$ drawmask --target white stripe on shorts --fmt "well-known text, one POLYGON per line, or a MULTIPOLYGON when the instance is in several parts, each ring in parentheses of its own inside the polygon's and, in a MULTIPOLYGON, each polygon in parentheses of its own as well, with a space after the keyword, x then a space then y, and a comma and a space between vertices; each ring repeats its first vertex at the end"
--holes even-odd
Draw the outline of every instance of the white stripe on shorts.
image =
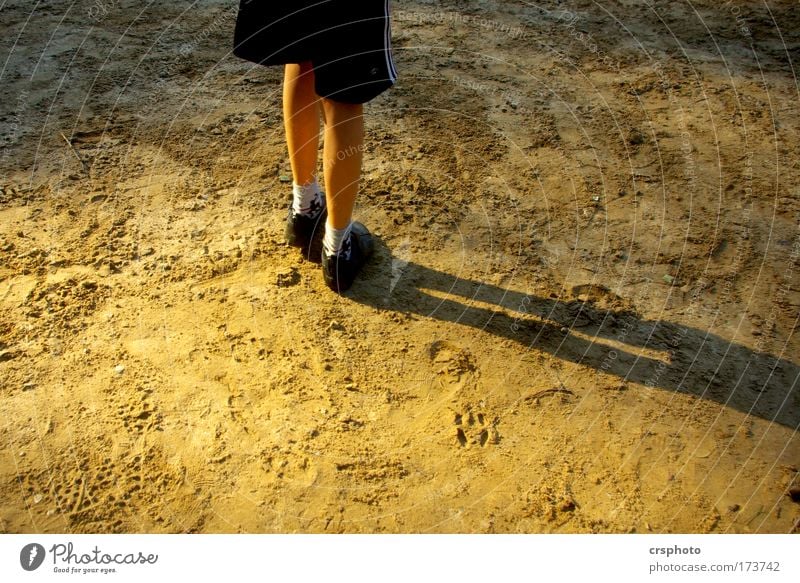
POLYGON ((391 46, 391 28, 390 15, 389 0, 385 0, 385 55, 388 75, 393 83, 397 80, 397 74, 392 57, 391 46))

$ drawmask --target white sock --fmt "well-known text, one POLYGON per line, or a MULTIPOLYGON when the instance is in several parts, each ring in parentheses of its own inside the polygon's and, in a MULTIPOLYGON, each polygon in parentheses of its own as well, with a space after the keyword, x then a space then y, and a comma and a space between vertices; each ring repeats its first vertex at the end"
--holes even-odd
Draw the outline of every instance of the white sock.
POLYGON ((320 209, 324 208, 325 204, 325 199, 323 194, 316 179, 304 185, 299 185, 293 182, 293 196, 292 209, 295 214, 315 216, 320 209))
POLYGON ((348 236, 351 229, 352 221, 343 229, 335 229, 326 221, 324 238, 323 239, 323 248, 328 255, 336 255, 342 253, 342 247, 348 236))

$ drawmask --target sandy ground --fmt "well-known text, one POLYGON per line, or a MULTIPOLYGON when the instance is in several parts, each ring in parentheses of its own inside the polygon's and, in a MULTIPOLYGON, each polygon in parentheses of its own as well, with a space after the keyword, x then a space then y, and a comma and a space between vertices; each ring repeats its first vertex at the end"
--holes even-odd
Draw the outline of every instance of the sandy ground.
POLYGON ((800 527, 800 423, 798 314, 800 310, 800 115, 796 74, 800 59, 800 18, 795 1, 630 1, 395 1, 393 31, 400 83, 368 106, 365 171, 357 215, 379 236, 377 254, 353 289, 341 298, 326 291, 318 265, 283 245, 282 230, 289 195, 279 96, 281 71, 250 66, 229 54, 236 1, 142 3, 125 0, 32 3, 0 1, 0 141, 0 532, 796 532, 800 527))

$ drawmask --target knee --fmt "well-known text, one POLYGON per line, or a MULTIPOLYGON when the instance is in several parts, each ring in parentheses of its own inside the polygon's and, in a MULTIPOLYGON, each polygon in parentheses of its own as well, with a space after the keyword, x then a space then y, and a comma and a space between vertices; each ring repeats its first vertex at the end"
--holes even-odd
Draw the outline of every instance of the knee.
POLYGON ((290 63, 285 65, 284 84, 296 90, 309 91, 313 91, 314 85, 314 75, 312 63, 310 61, 298 63, 290 63))
POLYGON ((322 98, 322 104, 324 112, 324 118, 326 123, 332 123, 333 125, 353 119, 360 118, 363 114, 363 105, 347 103, 336 101, 329 98, 322 98))

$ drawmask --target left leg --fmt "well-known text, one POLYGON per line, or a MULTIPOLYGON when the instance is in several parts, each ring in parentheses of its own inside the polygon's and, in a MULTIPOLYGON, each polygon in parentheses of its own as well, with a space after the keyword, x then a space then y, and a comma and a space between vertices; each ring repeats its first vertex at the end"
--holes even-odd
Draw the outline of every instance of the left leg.
POLYGON ((319 138, 319 98, 315 91, 315 77, 312 63, 309 61, 285 65, 283 92, 283 106, 286 140, 293 177, 292 203, 287 220, 285 235, 286 242, 290 245, 307 249, 312 242, 314 233, 324 225, 325 207, 325 198, 316 179, 319 138))
POLYGON ((283 92, 283 107, 285 132, 294 183, 300 185, 308 184, 315 179, 319 138, 319 101, 314 88, 314 74, 311 62, 285 65, 283 92))

